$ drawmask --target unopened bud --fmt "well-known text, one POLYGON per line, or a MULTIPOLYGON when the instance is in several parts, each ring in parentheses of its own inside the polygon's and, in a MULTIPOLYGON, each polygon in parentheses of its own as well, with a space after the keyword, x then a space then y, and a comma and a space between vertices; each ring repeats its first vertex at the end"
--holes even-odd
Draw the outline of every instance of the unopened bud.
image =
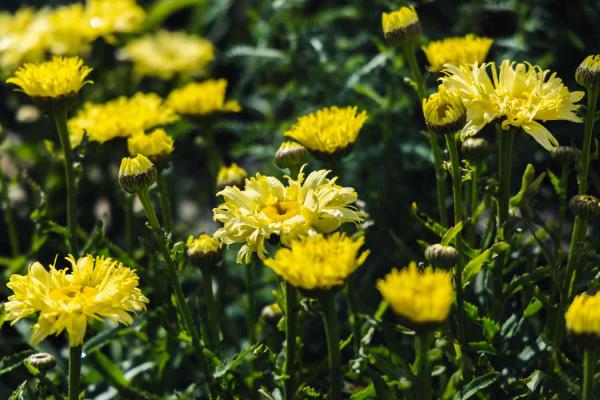
POLYGON ((571 199, 570 204, 570 208, 576 215, 587 219, 588 218, 597 216, 600 212, 600 204, 599 200, 595 197, 591 195, 576 195, 571 199))
POLYGON ((425 251, 425 258, 433 267, 449 268, 453 267, 456 263, 458 256, 457 250, 453 247, 440 244, 434 244, 427 247, 425 251))

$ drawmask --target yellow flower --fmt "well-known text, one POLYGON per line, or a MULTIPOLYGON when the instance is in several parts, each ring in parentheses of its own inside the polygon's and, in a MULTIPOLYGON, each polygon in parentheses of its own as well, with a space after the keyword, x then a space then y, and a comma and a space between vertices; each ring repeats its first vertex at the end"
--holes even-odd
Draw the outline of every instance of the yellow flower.
POLYGON ((237 101, 225 100, 227 81, 224 79, 208 80, 201 82, 193 82, 188 84, 181 88, 173 90, 169 95, 167 99, 167 104, 179 114, 191 116, 201 116, 217 112, 239 112, 241 109, 237 101))
POLYGON ((174 139, 166 133, 164 129, 158 128, 149 134, 145 134, 142 132, 129 137, 127 142, 129 153, 133 156, 141 154, 147 157, 154 163, 161 162, 173 152, 174 148, 174 139))
POLYGON ((377 286, 383 297, 389 304, 395 313, 416 327, 421 327, 441 324, 447 320, 453 299, 453 287, 450 272, 440 270, 436 271, 429 267, 422 271, 418 271, 416 263, 412 262, 407 268, 400 270, 394 269, 382 279, 377 281, 377 286))
POLYGON ((359 253, 364 241, 364 236, 354 240, 341 233, 337 232, 327 237, 320 235, 292 241, 290 248, 282 248, 277 251, 273 259, 264 259, 264 263, 285 280, 295 287, 307 290, 324 290, 343 285, 348 276, 363 264, 369 254, 369 250, 359 253))
POLYGON ((445 64, 462 65, 464 64, 483 63, 493 42, 492 39, 485 37, 478 37, 472 34, 468 34, 463 37, 452 37, 437 41, 432 42, 422 48, 433 71, 440 72, 445 64))
POLYGON ((128 33, 137 31, 141 26, 145 17, 144 9, 137 5, 135 0, 88 0, 85 9, 85 22, 94 33, 95 37, 103 36, 110 41, 114 40, 111 36, 115 33, 128 33))
POLYGON ((13 324, 22 318, 35 313, 39 313, 36 324, 32 328, 31 343, 35 346, 50 334, 58 334, 65 330, 68 334, 70 346, 77 346, 83 343, 88 321, 106 318, 116 323, 131 324, 133 320, 129 313, 143 310, 148 300, 138 288, 138 278, 135 272, 113 259, 88 255, 77 260, 72 255, 66 258, 72 266, 69 274, 66 269, 57 270, 55 265, 50 265, 49 270, 37 261, 29 269, 27 275, 12 274, 7 285, 13 292, 5 304, 8 320, 12 320, 13 324))
POLYGON ((585 294, 578 295, 574 298, 565 315, 565 318, 567 330, 576 335, 589 335, 600 336, 600 292, 593 295, 585 294))
POLYGON ((124 157, 121 162, 118 176, 119 182, 123 188, 125 190, 130 193, 136 193, 149 187, 156 181, 157 173, 155 166, 148 158, 141 154, 139 154, 134 157, 124 157))
POLYGON ((223 188, 227 186, 237 186, 242 184, 244 179, 247 175, 247 172, 243 168, 239 167, 237 163, 233 163, 228 166, 222 166, 219 170, 217 176, 217 180, 216 184, 218 188, 223 188))
POLYGON ((445 77, 441 78, 442 86, 453 92, 460 97, 467 110, 467 123, 462 131, 462 138, 473 136, 487 124, 497 119, 501 122, 501 128, 507 130, 513 127, 518 127, 531 136, 547 150, 551 150, 559 144, 551 133, 537 121, 558 120, 566 120, 574 122, 583 121, 576 113, 579 107, 576 103, 584 96, 584 92, 578 91, 572 93, 554 73, 526 63, 514 63, 504 59, 497 74, 495 63, 466 65, 458 66, 447 64, 444 70, 445 77), (487 72, 489 68, 492 73, 492 80, 487 72))
POLYGON ((6 83, 12 83, 16 85, 26 94, 35 99, 56 99, 77 94, 83 85, 93 82, 85 79, 92 69, 85 66, 83 60, 77 57, 55 57, 50 61, 44 62, 37 64, 26 63, 16 71, 15 76, 7 79, 6 83))
POLYGON ((419 19, 414 7, 403 7, 398 10, 388 13, 382 13, 382 27, 385 39, 392 45, 401 46, 408 44, 417 40, 420 34, 421 30, 419 19))
POLYGON ((237 262, 249 263, 254 252, 262 259, 266 256, 265 240, 276 235, 284 245, 289 245, 292 240, 312 234, 333 232, 346 222, 359 223, 363 221, 364 214, 351 205, 357 201, 357 194, 353 188, 337 186, 336 178, 330 179, 326 178, 330 171, 320 170, 310 173, 305 179, 303 171, 299 174, 297 179, 287 178, 288 182, 287 186, 274 177, 260 175, 247 179, 243 190, 237 187, 227 187, 216 194, 223 197, 224 202, 213 210, 214 219, 225 224, 214 234, 224 244, 242 243, 237 256, 237 262))
POLYGON ((88 53, 90 49, 90 44, 95 38, 94 32, 86 19, 84 7, 81 3, 76 3, 70 5, 57 8, 49 13, 48 23, 50 24, 51 28, 47 38, 40 38, 40 40, 46 40, 50 53, 58 55, 74 55, 88 53))
POLYGON ((214 59, 214 49, 212 43, 202 38, 181 32, 160 31, 152 36, 147 36, 134 40, 119 51, 119 58, 132 61, 134 65, 134 72, 140 76, 151 76, 166 79, 170 79, 178 75, 187 77, 205 74, 207 64, 214 59))
POLYGON ((216 238, 207 234, 202 234, 197 237, 189 236, 186 242, 188 256, 194 260, 198 260, 201 262, 206 262, 214 265, 220 257, 221 253, 221 242, 216 238))
POLYGON ((90 140, 102 143, 117 137, 127 137, 157 126, 168 124, 178 120, 178 116, 170 108, 166 107, 162 99, 154 93, 137 93, 132 98, 120 97, 102 104, 85 103, 83 107, 68 123, 71 143, 75 148, 81 141, 85 132, 90 140))
POLYGON ((341 155, 350 150, 357 138, 361 128, 367 118, 367 114, 363 111, 359 113, 357 107, 346 107, 342 108, 334 106, 328 108, 324 108, 310 114, 300 117, 296 123, 284 135, 292 138, 298 141, 317 156, 322 158, 326 158, 335 155, 341 155))
POLYGON ((427 98, 422 100, 423 111, 426 123, 429 129, 434 132, 442 135, 447 134, 453 134, 462 129, 466 122, 466 113, 465 108, 460 98, 442 86, 438 91, 427 98))
POLYGON ((579 66, 576 71, 575 77, 577 82, 581 85, 592 90, 598 90, 600 87, 600 55, 588 55, 584 60, 579 66))

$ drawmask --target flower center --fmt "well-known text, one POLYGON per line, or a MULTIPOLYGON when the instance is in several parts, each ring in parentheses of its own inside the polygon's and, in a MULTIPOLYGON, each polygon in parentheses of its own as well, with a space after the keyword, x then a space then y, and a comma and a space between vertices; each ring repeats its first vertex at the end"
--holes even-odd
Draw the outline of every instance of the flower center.
POLYGON ((87 298, 95 296, 98 292, 97 288, 87 286, 77 285, 71 285, 55 289, 50 293, 50 297, 55 300, 71 301, 77 297, 82 296, 87 298))
POLYGON ((270 219, 277 222, 281 222, 300 214, 300 207, 298 202, 292 201, 281 201, 263 208, 262 212, 270 219))

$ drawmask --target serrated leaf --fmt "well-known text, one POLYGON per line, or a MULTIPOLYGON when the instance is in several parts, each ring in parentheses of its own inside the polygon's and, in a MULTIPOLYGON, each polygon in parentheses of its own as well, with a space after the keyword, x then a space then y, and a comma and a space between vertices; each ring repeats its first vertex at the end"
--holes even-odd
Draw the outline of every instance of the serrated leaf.
POLYGON ((2 358, 0 361, 0 376, 10 372, 20 366, 25 359, 36 351, 32 350, 26 350, 2 358))
POLYGON ((253 344, 241 352, 236 354, 230 358, 222 362, 216 369, 213 375, 215 378, 219 378, 231 371, 234 370, 248 360, 245 359, 251 355, 254 359, 253 355, 254 351, 261 345, 259 344, 253 344))
POLYGON ((441 244, 446 246, 450 244, 457 234, 462 231, 463 225, 462 221, 457 224, 446 231, 441 240, 441 244))
POLYGON ((496 372, 490 372, 481 376, 477 377, 470 382, 465 385, 461 391, 455 394, 452 400, 467 400, 471 398, 484 389, 496 382, 500 374, 496 372))
POLYGON ((523 313, 524 318, 527 318, 534 315, 540 310, 543 308, 543 303, 537 298, 531 302, 526 308, 523 313))
POLYGON ((480 254, 466 265, 463 270, 462 276, 463 282, 463 286, 465 287, 469 284, 470 280, 476 276, 482 268, 483 264, 487 261, 494 255, 506 250, 510 247, 508 243, 504 242, 498 242, 487 249, 480 254))

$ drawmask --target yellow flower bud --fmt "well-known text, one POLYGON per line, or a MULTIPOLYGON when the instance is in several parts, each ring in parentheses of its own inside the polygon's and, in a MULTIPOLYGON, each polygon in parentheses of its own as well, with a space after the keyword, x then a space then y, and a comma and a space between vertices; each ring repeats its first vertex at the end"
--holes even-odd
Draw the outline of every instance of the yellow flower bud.
POLYGON ((388 13, 382 13, 382 27, 385 39, 390 45, 397 46, 405 46, 405 45, 417 42, 420 37, 421 29, 419 19, 414 7, 403 7, 398 10, 388 13))
POLYGON ((156 181, 157 171, 153 163, 148 158, 141 154, 131 158, 126 157, 122 159, 119 172, 119 182, 123 188, 125 190, 130 193, 136 193, 149 187, 156 181))

